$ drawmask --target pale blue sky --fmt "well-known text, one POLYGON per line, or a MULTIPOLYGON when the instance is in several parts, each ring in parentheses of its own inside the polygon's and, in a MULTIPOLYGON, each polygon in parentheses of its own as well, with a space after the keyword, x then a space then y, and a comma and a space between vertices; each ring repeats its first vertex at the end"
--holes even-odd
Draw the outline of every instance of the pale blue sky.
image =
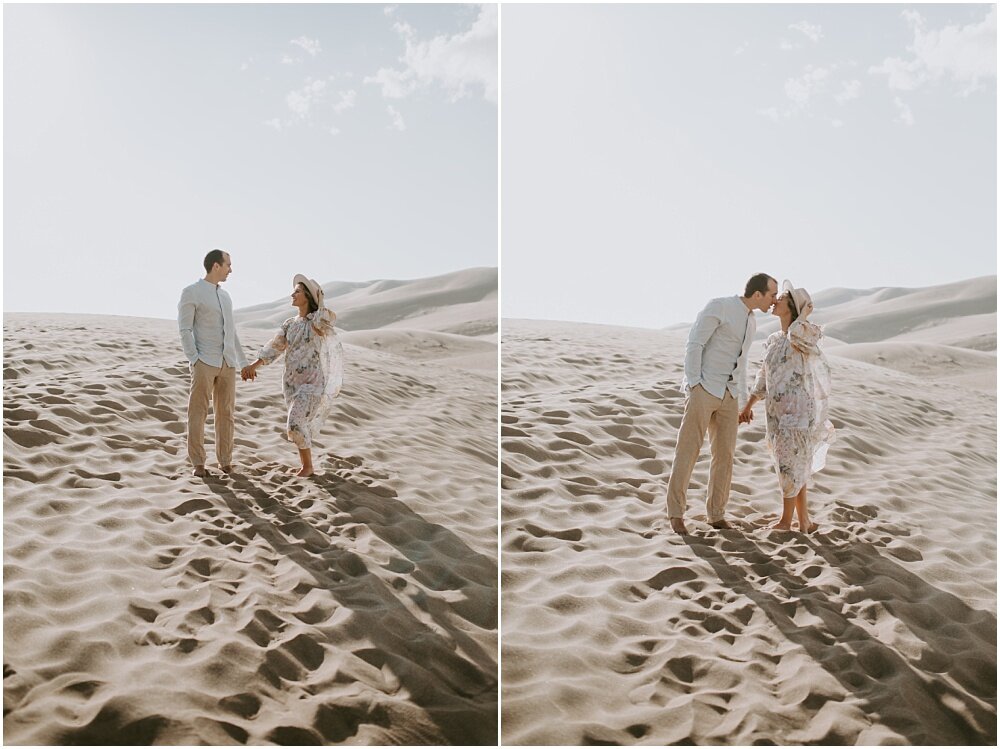
POLYGON ((235 272, 226 284, 238 307, 284 297, 297 271, 326 282, 430 276, 472 266, 497 266, 497 10, 495 5, 4 5, 4 311, 84 312, 173 318, 181 288, 204 274, 200 260, 215 246, 231 252, 235 272))
POLYGON ((652 327, 692 320, 710 297, 740 293, 748 276, 760 270, 816 291, 829 287, 923 286, 996 273, 997 234, 996 9, 990 5, 504 5, 502 13, 502 315, 511 318, 559 319, 652 327))

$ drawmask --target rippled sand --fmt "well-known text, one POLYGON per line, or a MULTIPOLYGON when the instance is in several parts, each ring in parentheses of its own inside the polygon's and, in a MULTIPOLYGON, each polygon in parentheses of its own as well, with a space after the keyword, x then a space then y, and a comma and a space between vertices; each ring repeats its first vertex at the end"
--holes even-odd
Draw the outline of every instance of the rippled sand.
MULTIPOLYGON (((236 461, 241 473, 202 481, 189 476, 184 443, 187 379, 174 322, 128 318, 7 314, 4 321, 4 740, 10 744, 211 744, 420 743, 495 744, 497 731, 496 394, 496 373, 476 372, 347 345, 346 386, 315 449, 318 477, 298 480, 284 471, 298 460, 280 434, 284 418, 279 366, 264 368, 256 382, 238 384, 236 461)), ((271 331, 245 331, 247 347, 261 343, 271 331)))
POLYGON ((819 534, 770 532, 781 502, 758 408, 756 423, 740 427, 729 514, 741 530, 715 531, 704 522, 709 450, 706 442, 688 493, 688 538, 674 535, 665 521, 665 494, 684 403, 681 387, 685 333, 562 323, 505 321, 502 344, 502 735, 506 744, 996 744, 996 395, 956 386, 951 371, 918 375, 830 355, 834 381, 832 416, 839 435, 809 497, 819 534))

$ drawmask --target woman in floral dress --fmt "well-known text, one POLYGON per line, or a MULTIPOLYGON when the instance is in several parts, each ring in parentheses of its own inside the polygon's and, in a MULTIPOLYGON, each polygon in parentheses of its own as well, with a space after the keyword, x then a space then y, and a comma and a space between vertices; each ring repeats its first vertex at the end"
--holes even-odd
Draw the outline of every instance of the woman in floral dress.
POLYGON ((337 315, 323 305, 323 289, 317 282, 297 273, 293 280, 292 305, 298 309, 298 315, 285 321, 273 339, 259 350, 256 361, 242 371, 243 379, 255 379, 257 367, 271 363, 285 353, 283 392, 288 411, 286 438, 297 446, 302 466, 296 475, 306 477, 314 473, 311 450, 312 442, 343 383, 343 348, 333 326, 337 315))
POLYGON ((822 330, 806 320, 813 310, 811 298, 804 289, 796 289, 786 280, 771 313, 780 319, 781 328, 765 340, 762 364, 749 398, 740 416, 740 423, 752 420, 751 408, 760 398, 765 398, 767 444, 773 456, 783 499, 783 513, 774 528, 790 531, 794 512, 798 516, 799 530, 812 533, 818 526, 810 521, 807 505, 807 485, 810 475, 824 468, 826 455, 834 436, 834 428, 829 419, 830 368, 818 344, 822 330))

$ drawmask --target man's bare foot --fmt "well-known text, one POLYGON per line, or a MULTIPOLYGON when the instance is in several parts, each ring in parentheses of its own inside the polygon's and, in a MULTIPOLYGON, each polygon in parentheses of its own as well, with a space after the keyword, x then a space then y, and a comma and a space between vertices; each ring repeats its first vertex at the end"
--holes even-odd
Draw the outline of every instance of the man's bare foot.
POLYGON ((772 530, 789 531, 791 530, 791 520, 787 524, 777 523, 770 527, 772 530))
POLYGON ((192 472, 192 476, 201 478, 206 476, 207 472, 205 466, 201 465, 199 466, 195 466, 192 472))
POLYGON ((712 528, 723 530, 724 529, 733 529, 734 527, 724 519, 720 520, 709 524, 712 528))
POLYGON ((815 533, 818 529, 818 524, 812 522, 804 532, 810 534, 815 533))
POLYGON ((235 473, 235 466, 231 464, 226 465, 220 465, 219 467, 222 472, 226 474, 231 474, 235 473))
POLYGON ((670 518, 670 522, 672 530, 675 532, 682 535, 688 535, 688 531, 686 527, 682 518, 670 518))

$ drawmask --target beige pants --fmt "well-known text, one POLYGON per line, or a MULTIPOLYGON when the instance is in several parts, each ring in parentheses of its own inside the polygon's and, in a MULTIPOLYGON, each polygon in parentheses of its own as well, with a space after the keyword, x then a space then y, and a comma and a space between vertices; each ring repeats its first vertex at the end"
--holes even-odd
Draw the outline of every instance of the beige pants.
POLYGON ((708 490, 707 510, 708 522, 716 522, 723 519, 730 491, 739 412, 736 401, 727 389, 722 400, 710 394, 700 385, 696 385, 689 394, 679 432, 674 461, 667 488, 667 508, 669 518, 682 518, 686 508, 686 494, 690 479, 707 431, 711 442, 711 463, 708 490))
POLYGON ((203 466, 206 462, 206 453, 204 445, 204 430, 211 400, 214 406, 216 445, 216 454, 219 464, 224 466, 232 464, 235 398, 236 386, 235 369, 225 364, 220 368, 213 367, 198 359, 192 369, 188 413, 187 449, 192 465, 203 466))

